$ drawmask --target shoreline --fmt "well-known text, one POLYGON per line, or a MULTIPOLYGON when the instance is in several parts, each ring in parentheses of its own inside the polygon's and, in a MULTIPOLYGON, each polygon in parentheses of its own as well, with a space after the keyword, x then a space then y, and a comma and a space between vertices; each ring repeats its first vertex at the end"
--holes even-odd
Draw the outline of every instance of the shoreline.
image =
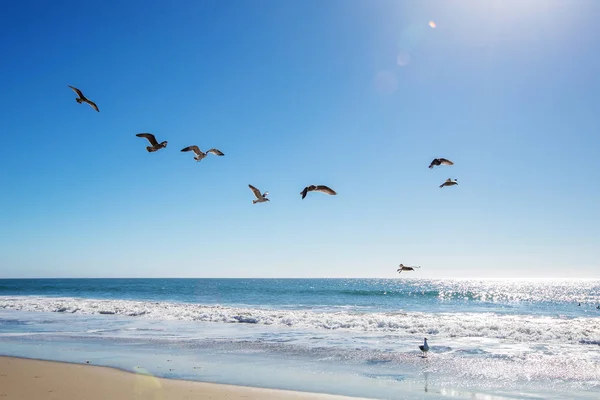
POLYGON ((70 362, 51 361, 22 357, 2 356, 0 358, 0 396, 8 399, 74 399, 101 400, 105 399, 122 400, 138 398, 180 400, 188 399, 237 400, 245 399, 284 400, 368 400, 363 398, 309 392, 242 386, 186 380, 161 378, 141 372, 137 373, 117 368, 70 362))

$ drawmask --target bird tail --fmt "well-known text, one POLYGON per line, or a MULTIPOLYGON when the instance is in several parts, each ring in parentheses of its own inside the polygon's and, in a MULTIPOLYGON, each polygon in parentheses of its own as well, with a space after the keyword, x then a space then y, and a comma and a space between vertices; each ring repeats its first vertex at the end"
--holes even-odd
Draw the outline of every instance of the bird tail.
POLYGON ((83 101, 79 98, 76 98, 76 101, 81 104, 82 102, 83 101))
POLYGON ((257 200, 253 200, 252 203, 255 204, 259 201, 257 200))
POLYGON ((442 184, 438 186, 441 188, 443 188, 444 184, 442 184))

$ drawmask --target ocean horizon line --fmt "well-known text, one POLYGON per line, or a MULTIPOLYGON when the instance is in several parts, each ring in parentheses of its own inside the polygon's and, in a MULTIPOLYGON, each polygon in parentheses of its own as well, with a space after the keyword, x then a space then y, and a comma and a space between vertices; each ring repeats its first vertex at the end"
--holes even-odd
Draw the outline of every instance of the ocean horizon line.
POLYGON ((142 276, 138 277, 101 277, 71 276, 69 277, 0 277, 0 280, 16 280, 69 279, 96 279, 100 280, 105 279, 123 280, 136 279, 230 279, 265 280, 309 280, 332 279, 365 280, 395 279, 410 280, 484 280, 529 281, 574 280, 572 281, 585 280, 600 280, 600 277, 449 277, 445 276, 437 277, 393 276, 395 277, 346 277, 342 276, 328 277, 191 277, 146 277, 142 276))

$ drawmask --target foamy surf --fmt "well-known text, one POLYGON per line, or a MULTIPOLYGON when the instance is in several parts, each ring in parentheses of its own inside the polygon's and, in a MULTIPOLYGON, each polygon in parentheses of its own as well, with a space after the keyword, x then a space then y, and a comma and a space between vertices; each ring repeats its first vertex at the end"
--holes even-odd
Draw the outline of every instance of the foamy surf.
POLYGON ((154 320, 196 321, 217 323, 270 325, 316 329, 373 332, 388 332, 411 336, 436 335, 446 337, 476 337, 500 339, 506 339, 517 342, 546 342, 588 344, 600 343, 600 318, 579 317, 575 318, 521 315, 504 315, 493 313, 434 313, 412 312, 386 313, 365 313, 354 311, 318 312, 303 310, 279 310, 168 302, 147 302, 124 300, 107 300, 95 299, 0 296, 0 309, 33 312, 48 312, 93 315, 115 315, 154 320))

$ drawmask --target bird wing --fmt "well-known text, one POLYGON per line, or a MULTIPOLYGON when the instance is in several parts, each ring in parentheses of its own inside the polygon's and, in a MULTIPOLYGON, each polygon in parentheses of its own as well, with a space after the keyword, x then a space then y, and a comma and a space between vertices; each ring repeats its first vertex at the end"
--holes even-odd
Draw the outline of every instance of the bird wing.
POLYGON ((85 99, 85 97, 81 91, 77 88, 70 85, 68 85, 80 98, 85 99))
POLYGON ((249 184, 248 186, 252 191, 257 199, 261 199, 259 198, 263 197, 260 192, 257 188, 249 184))
POLYGON ((86 98, 85 97, 83 101, 85 101, 87 103, 98 112, 99 112, 99 109, 95 103, 90 100, 86 98))
POLYGON ((181 150, 183 152, 193 151, 195 154, 199 155, 202 153, 198 146, 194 145, 193 145, 186 147, 181 150))
POLYGON ((154 135, 150 133, 140 133, 136 134, 137 137, 141 137, 145 138, 149 141, 151 145, 156 146, 158 146, 158 143, 154 135))
POLYGON ((432 160, 429 166, 429 168, 432 168, 437 165, 440 165, 440 160, 436 158, 432 160))
POLYGON ((337 193, 332 189, 327 186, 323 185, 317 185, 315 189, 312 190, 318 191, 331 195, 336 195, 337 193))
POLYGON ((444 158, 440 158, 439 160, 441 164, 446 165, 451 165, 455 164, 453 162, 449 160, 444 158))
POLYGON ((218 156, 224 156, 224 153, 219 150, 215 148, 212 148, 208 150, 207 153, 211 153, 218 156))
POLYGON ((309 187, 308 186, 304 188, 300 193, 302 197, 303 200, 306 196, 309 190, 309 187))

